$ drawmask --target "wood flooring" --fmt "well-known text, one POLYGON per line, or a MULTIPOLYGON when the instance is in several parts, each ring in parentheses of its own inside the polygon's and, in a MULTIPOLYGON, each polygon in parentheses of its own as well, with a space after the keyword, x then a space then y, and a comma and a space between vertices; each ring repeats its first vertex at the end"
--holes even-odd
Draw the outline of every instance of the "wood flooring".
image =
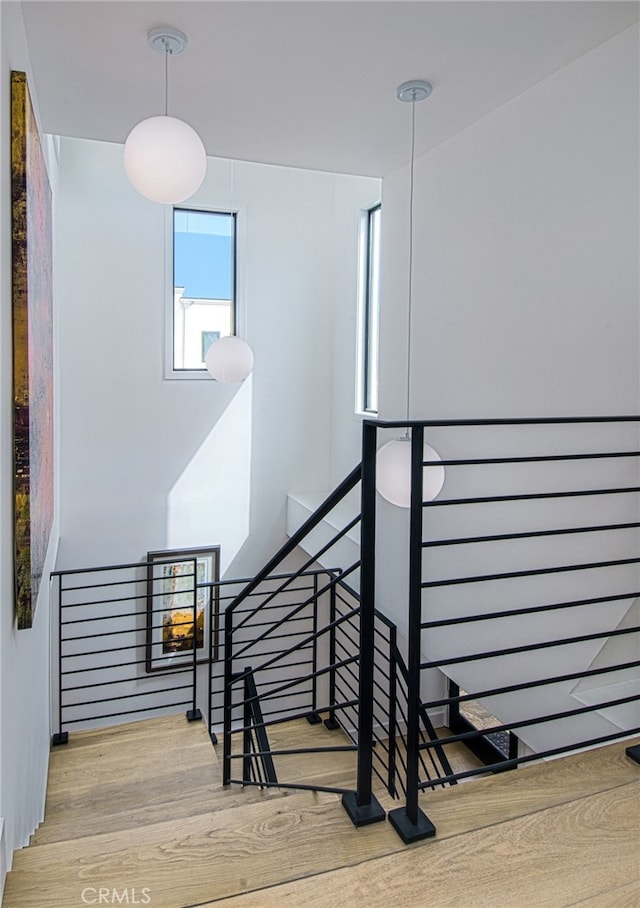
MULTIPOLYGON (((625 756, 627 741, 425 794, 421 805, 438 829, 436 838, 405 847, 387 821, 355 830, 335 794, 223 787, 218 756, 203 725, 176 716, 72 735, 68 745, 52 750, 45 821, 33 836, 31 846, 17 853, 6 883, 2 908, 82 908, 86 905, 149 905, 153 908, 336 908, 592 908, 640 908, 640 766, 625 756)), ((337 787, 355 787, 355 754, 342 752, 277 758, 278 773, 337 787)), ((272 747, 346 744, 341 734, 302 722, 282 725, 270 735, 272 747)), ((378 793, 386 809, 396 806, 387 794, 378 793)))

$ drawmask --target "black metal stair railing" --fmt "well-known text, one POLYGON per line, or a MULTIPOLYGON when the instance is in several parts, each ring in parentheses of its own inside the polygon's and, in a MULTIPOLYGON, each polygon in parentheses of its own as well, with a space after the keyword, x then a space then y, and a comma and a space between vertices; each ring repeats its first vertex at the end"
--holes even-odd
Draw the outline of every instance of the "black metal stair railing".
MULTIPOLYGON (((357 467, 304 525, 245 587, 224 610, 223 761, 223 779, 226 785, 234 781, 233 762, 246 758, 246 748, 239 754, 233 740, 247 733, 245 680, 250 669, 259 687, 262 715, 261 727, 277 737, 277 727, 299 718, 318 725, 324 713, 327 718, 327 729, 346 726, 341 718, 345 711, 357 705, 358 696, 347 692, 342 700, 336 693, 338 674, 358 662, 358 653, 341 658, 336 655, 337 631, 357 614, 357 606, 336 615, 336 587, 340 579, 355 574, 360 566, 359 558, 343 570, 331 568, 317 572, 314 587, 306 596, 291 595, 298 579, 320 562, 331 558, 338 545, 359 522, 359 514, 345 519, 344 525, 316 550, 298 570, 277 581, 286 560, 321 522, 358 485, 361 470, 357 467), (311 625, 297 631, 297 624, 309 612, 314 613, 311 625), (310 699, 303 696, 304 690, 311 693, 310 699)), ((352 743, 332 743, 330 736, 325 742, 309 747, 271 745, 270 752, 277 767, 284 757, 356 751, 352 743)), ((338 784, 318 785, 305 781, 304 774, 288 779, 278 770, 278 785, 282 787, 323 789, 340 793, 349 790, 338 784)))
POLYGON ((418 804, 420 792, 444 784, 640 734, 637 651, 640 628, 632 606, 640 598, 638 536, 638 478, 640 417, 617 417, 434 421, 403 423, 369 422, 371 470, 375 484, 375 440, 378 429, 408 427, 411 434, 412 489, 409 522, 409 642, 405 805, 388 816, 405 843, 435 835, 435 828, 418 804), (421 776, 422 757, 463 744, 478 751, 499 734, 518 736, 527 744, 527 753, 503 753, 485 747, 489 764, 428 779, 421 776), (489 721, 478 725, 467 719, 459 730, 439 740, 420 740, 420 720, 426 710, 447 709, 452 717, 471 704, 484 708, 489 721), (423 500, 424 473, 431 467, 422 454, 426 431, 440 453, 447 476, 443 494, 433 500, 423 500), (449 695, 419 699, 424 673, 436 670, 451 680, 449 695))
MULTIPOLYGON (((58 669, 54 681, 54 696, 57 700, 54 745, 67 743, 70 730, 92 728, 185 709, 189 721, 201 718, 196 699, 196 677, 199 654, 195 647, 169 664, 155 658, 154 629, 161 627, 163 590, 155 588, 152 572, 163 562, 157 561, 53 571, 51 575, 54 609, 57 613, 57 636, 53 660, 58 669)), ((176 626, 184 626, 183 642, 192 641, 197 622, 197 584, 196 559, 182 558, 181 607, 185 617, 176 626)))
MULTIPOLYGON (((224 611, 225 643, 223 779, 227 785, 234 781, 233 761, 250 759, 247 743, 243 750, 233 743, 248 732, 245 682, 250 672, 259 682, 264 727, 277 741, 279 725, 300 718, 317 725, 323 716, 326 730, 342 729, 343 735, 335 744, 327 735, 311 746, 270 744, 269 753, 275 764, 279 787, 325 790, 342 794, 344 806, 357 826, 383 819, 386 815, 373 793, 373 777, 394 796, 406 787, 406 774, 402 766, 402 744, 404 704, 409 696, 405 670, 398 650, 395 625, 374 609, 363 620, 362 595, 366 592, 367 578, 361 557, 340 569, 328 568, 309 597, 283 603, 295 580, 295 574, 273 585, 288 557, 300 544, 312 550, 309 539, 321 522, 337 508, 361 480, 361 470, 358 466, 224 611), (341 779, 331 774, 321 782, 306 779, 299 769, 294 779, 278 769, 281 758, 330 755, 338 753, 353 754, 353 760, 341 779), (294 640, 284 638, 288 629, 313 602, 316 616, 313 629, 294 640), (307 646, 314 654, 312 663, 307 663, 307 671, 290 671, 290 663, 307 646), (302 686, 314 684, 314 703, 294 701, 302 686), (285 671, 273 679, 282 664, 285 671)), ((337 555, 340 542, 360 523, 360 548, 371 554, 371 522, 366 525, 359 514, 343 518, 343 526, 315 549, 300 569, 300 573, 337 555)), ((361 496, 362 513, 371 512, 371 501, 364 501, 364 490, 361 496)), ((441 775, 450 771, 447 762, 438 769, 441 775)), ((266 756, 266 750, 252 754, 252 758, 266 756)), ((252 784, 244 772, 243 783, 252 784)))

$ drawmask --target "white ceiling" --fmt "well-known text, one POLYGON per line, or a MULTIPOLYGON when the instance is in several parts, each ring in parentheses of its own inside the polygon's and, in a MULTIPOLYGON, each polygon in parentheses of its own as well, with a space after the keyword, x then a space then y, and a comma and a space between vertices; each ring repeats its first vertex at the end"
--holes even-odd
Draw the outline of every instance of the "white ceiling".
POLYGON ((341 172, 381 176, 403 166, 409 158, 410 107, 395 100, 396 85, 413 77, 433 81, 435 93, 417 109, 417 153, 423 153, 638 20, 639 2, 560 0, 428 2, 424 0, 231 0, 159 2, 25 0, 23 9, 43 129, 57 134, 122 142, 138 120, 164 111, 164 60, 146 45, 148 28, 169 24, 184 30, 191 40, 187 52, 169 61, 170 113, 189 121, 199 132, 210 155, 341 172))

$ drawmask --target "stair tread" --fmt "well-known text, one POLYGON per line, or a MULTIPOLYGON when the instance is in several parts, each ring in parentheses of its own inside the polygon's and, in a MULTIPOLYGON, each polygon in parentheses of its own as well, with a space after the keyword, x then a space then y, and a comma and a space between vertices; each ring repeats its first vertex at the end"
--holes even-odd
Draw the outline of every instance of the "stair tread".
POLYGON ((523 765, 517 770, 479 778, 470 783, 421 793, 421 805, 437 828, 439 836, 453 835, 563 804, 596 793, 605 792, 636 781, 638 777, 638 766, 625 755, 626 748, 633 742, 624 741, 552 760, 523 765), (469 824, 475 815, 474 826, 469 824))
POLYGON ((186 794, 181 790, 171 799, 161 798, 158 803, 150 803, 126 809, 121 801, 116 805, 109 803, 93 802, 93 810, 91 803, 85 802, 78 809, 66 811, 62 809, 45 816, 45 821, 33 834, 30 844, 36 846, 94 835, 96 831, 96 816, 99 816, 100 831, 104 833, 122 831, 159 823, 237 807, 283 795, 279 789, 241 788, 237 786, 228 789, 220 784, 205 787, 201 784, 186 794), (117 811, 116 806, 123 808, 117 811))
POLYGON ((354 864, 369 857, 399 850, 403 846, 388 823, 374 824, 363 836, 355 830, 336 796, 306 792, 243 807, 146 827, 142 830, 103 834, 80 840, 44 845, 23 852, 24 860, 8 875, 5 895, 7 908, 56 908, 77 903, 83 887, 99 881, 99 885, 142 890, 145 886, 152 890, 154 907, 177 908, 277 883, 311 873, 322 872, 341 864, 354 864))
MULTIPOLYGON (((428 849, 408 848, 398 854, 375 857, 348 870, 338 867, 319 878, 307 876, 259 892, 259 908, 278 908, 313 904, 317 908, 333 908, 337 904, 360 904, 372 908, 386 908, 390 905, 436 905, 440 908, 492 908, 503 903, 521 908, 558 908, 577 904, 587 908, 636 905, 639 888, 638 861, 629 861, 629 846, 637 852, 640 841, 640 827, 636 808, 640 791, 640 781, 623 785, 614 791, 591 795, 567 804, 452 838, 429 840, 428 849), (609 899, 612 880, 625 887, 617 894, 615 901, 609 899)), ((204 903, 203 908, 256 908, 256 892, 204 903)))

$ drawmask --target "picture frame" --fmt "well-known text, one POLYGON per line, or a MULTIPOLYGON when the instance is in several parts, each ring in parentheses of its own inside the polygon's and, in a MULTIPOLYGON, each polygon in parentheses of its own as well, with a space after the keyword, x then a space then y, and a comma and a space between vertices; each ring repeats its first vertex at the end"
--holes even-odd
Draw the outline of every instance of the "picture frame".
POLYGON ((25 72, 11 71, 11 190, 12 212, 12 282, 14 518, 14 607, 18 630, 32 627, 50 538, 54 514, 54 468, 53 309, 52 261, 52 196, 43 150, 25 72))
POLYGON ((193 665, 193 651, 194 563, 196 567, 195 589, 197 615, 195 634, 197 663, 217 661, 219 645, 219 576, 220 546, 201 547, 151 551, 147 553, 146 640, 146 669, 148 673, 188 667, 193 665), (213 595, 213 609, 210 610, 210 595, 213 595), (210 623, 210 611, 213 617, 213 628, 210 623), (213 587, 199 586, 211 583, 213 587))

